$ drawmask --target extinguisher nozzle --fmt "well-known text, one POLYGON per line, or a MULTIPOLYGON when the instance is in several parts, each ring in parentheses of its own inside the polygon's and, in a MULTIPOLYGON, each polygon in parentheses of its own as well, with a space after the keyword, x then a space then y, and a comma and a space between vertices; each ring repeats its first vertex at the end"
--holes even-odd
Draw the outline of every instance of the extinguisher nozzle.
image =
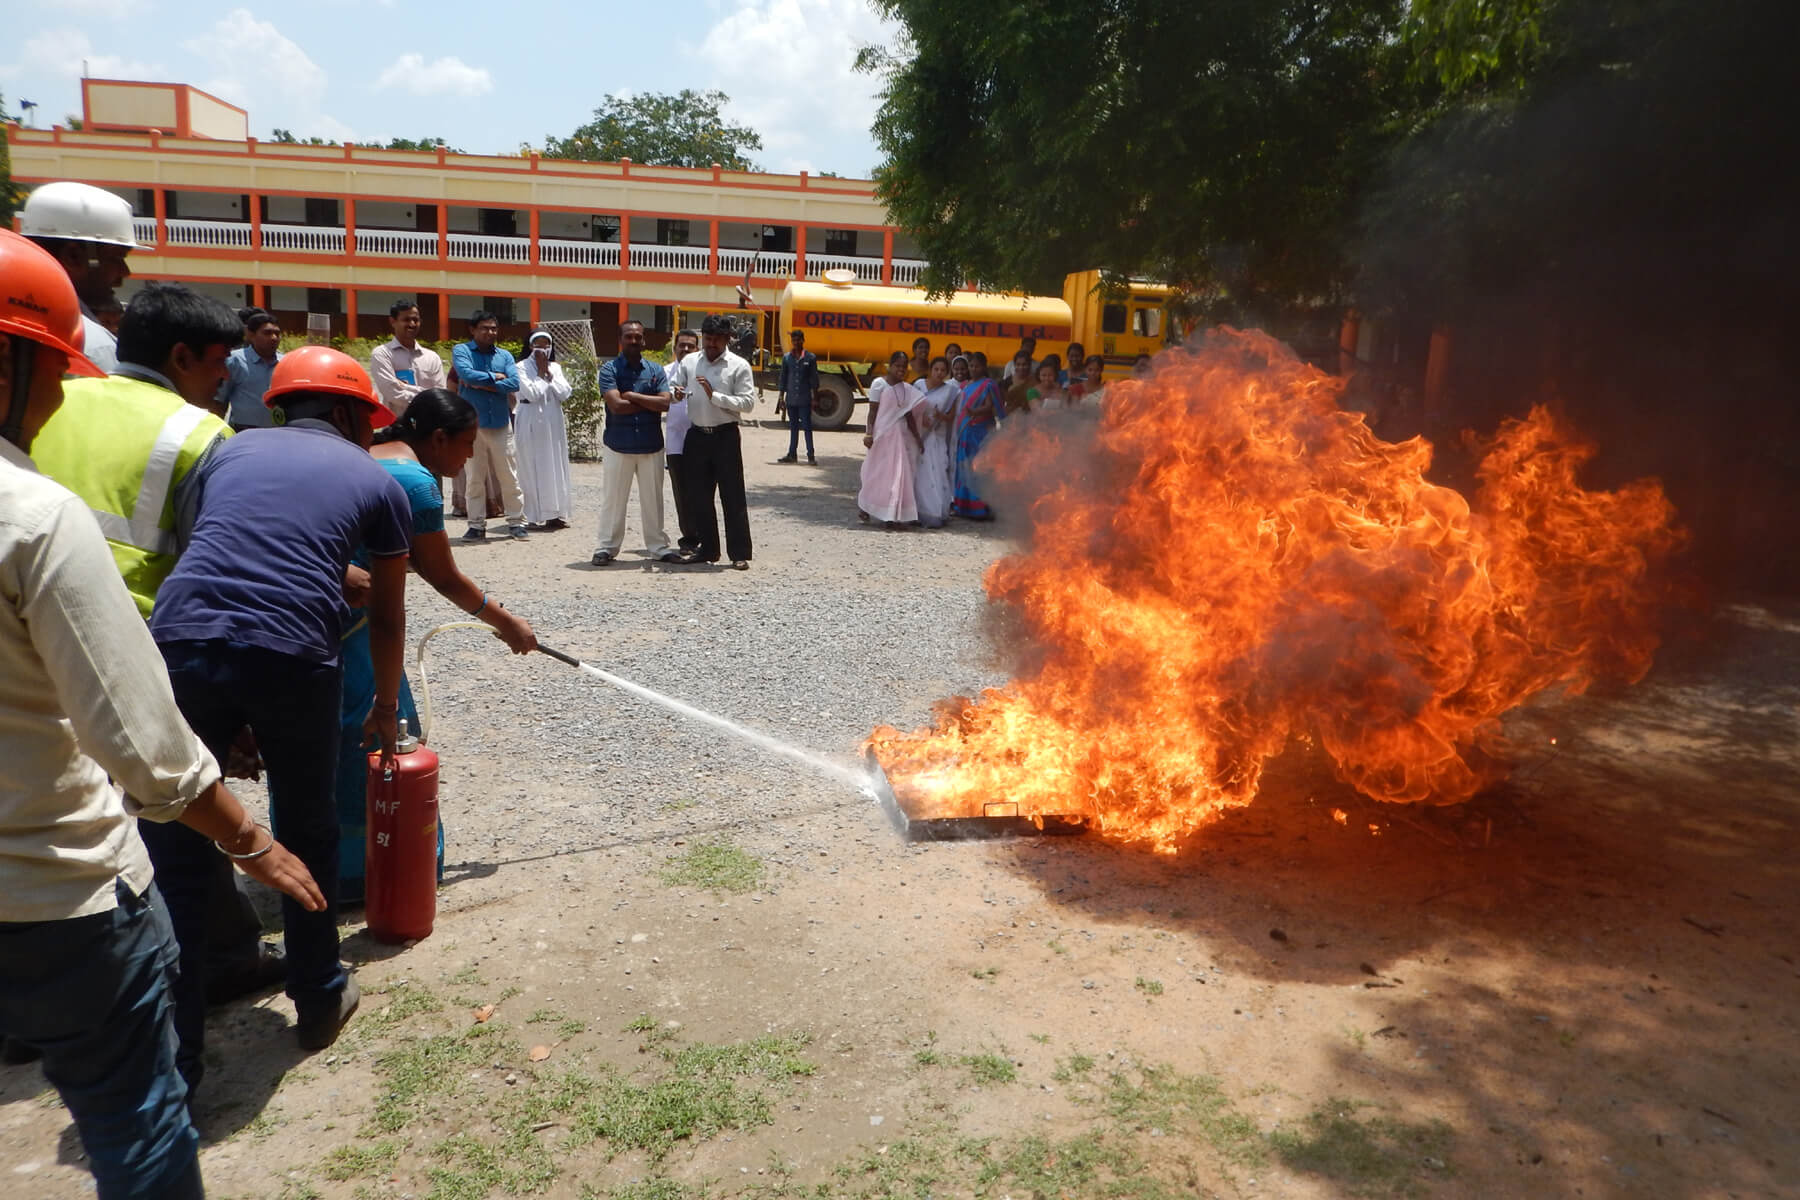
POLYGON ((569 655, 543 645, 540 643, 537 647, 537 651, 553 658, 572 667, 580 668, 582 664, 579 660, 569 655))

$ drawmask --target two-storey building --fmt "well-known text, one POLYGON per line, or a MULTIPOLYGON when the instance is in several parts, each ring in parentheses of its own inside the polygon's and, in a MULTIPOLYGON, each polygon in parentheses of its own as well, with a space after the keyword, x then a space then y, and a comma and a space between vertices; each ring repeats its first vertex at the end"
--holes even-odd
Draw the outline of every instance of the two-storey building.
POLYGON ((188 85, 84 79, 82 130, 8 128, 14 180, 26 187, 54 180, 82 181, 115 191, 133 204, 142 248, 130 258, 135 278, 180 280, 232 304, 264 306, 295 332, 322 314, 337 336, 385 337, 388 306, 400 295, 418 298, 428 336, 461 337, 467 313, 480 306, 501 313, 506 336, 517 337, 539 319, 588 319, 600 349, 613 347, 620 322, 635 317, 655 331, 654 346, 669 336, 672 306, 728 305, 746 276, 758 302, 768 302, 789 279, 820 279, 826 270, 849 270, 863 283, 902 286, 916 282, 924 266, 906 235, 891 226, 869 180, 551 159, 264 142, 249 136, 247 113, 188 85))

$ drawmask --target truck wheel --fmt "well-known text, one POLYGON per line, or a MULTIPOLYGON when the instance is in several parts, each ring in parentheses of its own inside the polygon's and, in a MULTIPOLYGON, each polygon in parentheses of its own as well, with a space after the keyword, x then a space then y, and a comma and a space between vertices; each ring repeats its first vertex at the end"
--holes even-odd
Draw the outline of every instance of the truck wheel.
POLYGON ((842 374, 822 372, 819 376, 820 387, 813 404, 813 426, 819 430, 836 430, 844 428, 850 420, 854 406, 854 393, 848 380, 842 374))

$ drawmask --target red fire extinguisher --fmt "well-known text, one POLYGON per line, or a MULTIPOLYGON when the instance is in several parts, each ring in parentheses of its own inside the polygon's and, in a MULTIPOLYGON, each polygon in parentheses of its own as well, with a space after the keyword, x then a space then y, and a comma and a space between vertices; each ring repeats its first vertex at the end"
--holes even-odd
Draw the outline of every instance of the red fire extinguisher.
POLYGON ((426 938, 432 932, 435 916, 438 844, 438 756, 409 733, 405 720, 399 723, 395 766, 383 769, 379 752, 368 755, 365 914, 369 935, 384 943, 399 943, 426 938))

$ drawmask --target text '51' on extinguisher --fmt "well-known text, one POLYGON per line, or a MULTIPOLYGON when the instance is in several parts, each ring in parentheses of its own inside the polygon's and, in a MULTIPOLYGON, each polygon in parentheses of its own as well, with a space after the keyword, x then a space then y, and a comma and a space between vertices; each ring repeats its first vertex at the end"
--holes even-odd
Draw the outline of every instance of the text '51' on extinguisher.
POLYGON ((368 755, 365 914, 369 935, 383 943, 401 943, 429 937, 434 925, 437 880, 439 759, 435 752, 409 733, 404 719, 399 724, 395 765, 384 770, 379 752, 368 755))

